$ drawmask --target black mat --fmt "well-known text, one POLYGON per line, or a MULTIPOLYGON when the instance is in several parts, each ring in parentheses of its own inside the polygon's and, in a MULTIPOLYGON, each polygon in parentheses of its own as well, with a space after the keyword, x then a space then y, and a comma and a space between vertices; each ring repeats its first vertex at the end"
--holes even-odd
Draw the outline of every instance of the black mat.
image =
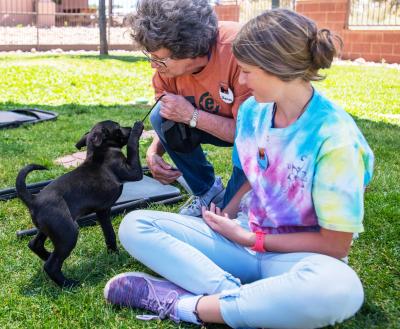
MULTIPOLYGON (((170 204, 178 202, 183 198, 178 188, 171 185, 164 185, 152 178, 145 175, 141 181, 124 183, 122 194, 111 209, 111 213, 113 216, 121 213, 130 211, 139 208, 144 208, 153 203, 160 204, 170 204)), ((92 213, 76 220, 80 227, 92 225, 96 225, 96 215, 92 213)), ((7 200, 17 197, 15 188, 7 188, 9 189, 0 190, 0 200, 7 200)), ((51 180, 28 185, 26 186, 33 194, 38 192, 51 182, 51 180)), ((36 228, 26 230, 18 231, 16 236, 33 235, 37 233, 36 228)))
POLYGON ((58 114, 54 112, 41 110, 37 109, 13 109, 15 110, 0 111, 0 129, 5 128, 14 128, 19 126, 23 124, 31 124, 50 120, 54 120, 57 118, 58 114))

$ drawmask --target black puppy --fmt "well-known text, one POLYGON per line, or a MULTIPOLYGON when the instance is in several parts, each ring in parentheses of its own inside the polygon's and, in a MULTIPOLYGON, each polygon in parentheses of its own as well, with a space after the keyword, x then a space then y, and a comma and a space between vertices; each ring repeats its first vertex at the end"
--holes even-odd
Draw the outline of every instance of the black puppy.
POLYGON ((39 194, 33 195, 27 190, 25 180, 28 173, 34 170, 45 170, 43 166, 32 164, 25 167, 19 172, 16 181, 16 188, 18 195, 28 208, 34 224, 38 229, 38 233, 28 244, 30 249, 45 261, 44 270, 60 287, 71 287, 77 285, 78 281, 67 279, 61 271, 64 260, 68 257, 76 244, 78 236, 78 226, 76 221, 79 217, 95 212, 102 229, 107 247, 111 251, 117 251, 116 239, 110 217, 110 208, 121 195, 124 181, 137 181, 143 178, 139 155, 139 139, 143 130, 143 122, 136 122, 132 129, 128 127, 121 127, 118 123, 111 121, 104 121, 97 124, 76 143, 78 149, 87 145, 87 156, 85 161, 77 168, 55 180, 43 189, 39 194), (55 250, 51 253, 45 249, 44 244, 48 236, 52 242, 55 250), (123 155, 121 148, 127 144, 127 158, 123 155))

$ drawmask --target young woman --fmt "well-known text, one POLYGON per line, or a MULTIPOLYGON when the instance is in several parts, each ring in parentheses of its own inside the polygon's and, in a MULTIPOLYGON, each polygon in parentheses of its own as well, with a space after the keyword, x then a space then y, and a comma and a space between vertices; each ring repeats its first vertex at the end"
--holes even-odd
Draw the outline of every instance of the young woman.
POLYGON ((334 38, 328 30, 319 30, 311 20, 292 11, 277 8, 264 13, 247 23, 238 35, 232 48, 241 68, 240 81, 251 89, 253 96, 242 105, 238 114, 233 162, 246 173, 247 180, 226 208, 221 210, 212 205, 209 210, 203 209, 203 219, 154 211, 135 211, 126 216, 120 226, 119 235, 122 244, 131 255, 168 280, 155 278, 143 273, 123 273, 110 280, 105 287, 105 297, 110 303, 148 310, 158 315, 139 317, 143 319, 168 317, 175 321, 225 323, 234 328, 316 328, 340 322, 354 315, 363 303, 363 288, 357 275, 342 259, 348 255, 353 234, 363 231, 363 193, 372 176, 373 155, 367 143, 350 115, 327 99, 312 86, 311 81, 322 80, 317 70, 329 67, 336 53, 334 38))

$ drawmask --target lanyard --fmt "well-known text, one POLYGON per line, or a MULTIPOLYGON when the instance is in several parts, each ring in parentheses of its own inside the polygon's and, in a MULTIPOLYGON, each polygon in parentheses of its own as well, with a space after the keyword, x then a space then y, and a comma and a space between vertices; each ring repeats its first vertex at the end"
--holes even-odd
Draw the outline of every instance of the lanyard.
POLYGON ((144 121, 151 112, 161 99, 162 98, 166 95, 164 94, 162 95, 158 98, 154 104, 144 117, 141 121, 141 122, 145 122, 144 121))

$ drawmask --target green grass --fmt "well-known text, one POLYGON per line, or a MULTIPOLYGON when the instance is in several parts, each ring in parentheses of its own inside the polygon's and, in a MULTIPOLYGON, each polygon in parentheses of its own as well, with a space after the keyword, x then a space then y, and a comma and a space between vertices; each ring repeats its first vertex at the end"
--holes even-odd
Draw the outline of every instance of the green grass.
MULTIPOLYGON (((52 163, 56 158, 74 152, 74 144, 95 122, 105 119, 113 119, 129 126, 150 107, 129 105, 138 97, 152 98, 151 79, 152 71, 142 57, 120 56, 101 57, 88 55, 72 56, 15 55, 0 57, 0 110, 21 107, 35 107, 60 113, 57 121, 0 131, 0 188, 14 186, 17 172, 25 164, 35 162, 48 166, 50 171, 31 173, 29 183, 59 176, 67 170, 52 163)), ((365 197, 365 231, 355 242, 350 255, 350 263, 360 276, 365 287, 366 301, 357 316, 334 328, 399 328, 400 308, 399 260, 400 178, 400 71, 391 67, 335 66, 326 72, 329 78, 315 85, 351 113, 367 138, 376 156, 375 175, 365 197)), ((82 228, 76 248, 65 263, 64 270, 68 276, 81 280, 82 286, 73 290, 59 290, 42 272, 42 261, 27 248, 28 238, 16 239, 15 231, 32 226, 28 211, 18 199, 0 203, 0 328, 177 328, 172 322, 140 322, 135 319, 136 311, 112 308, 103 302, 102 290, 108 278, 120 272, 146 269, 123 250, 117 255, 107 254, 99 227, 82 228)), ((205 147, 219 174, 227 181, 230 171, 230 149, 205 147)), ((178 205, 158 208, 175 212, 178 205)), ((149 142, 142 142, 141 152, 142 158, 149 142)), ((121 220, 121 215, 113 221, 116 229, 121 220)), ((196 328, 181 323, 180 328, 196 328)))

